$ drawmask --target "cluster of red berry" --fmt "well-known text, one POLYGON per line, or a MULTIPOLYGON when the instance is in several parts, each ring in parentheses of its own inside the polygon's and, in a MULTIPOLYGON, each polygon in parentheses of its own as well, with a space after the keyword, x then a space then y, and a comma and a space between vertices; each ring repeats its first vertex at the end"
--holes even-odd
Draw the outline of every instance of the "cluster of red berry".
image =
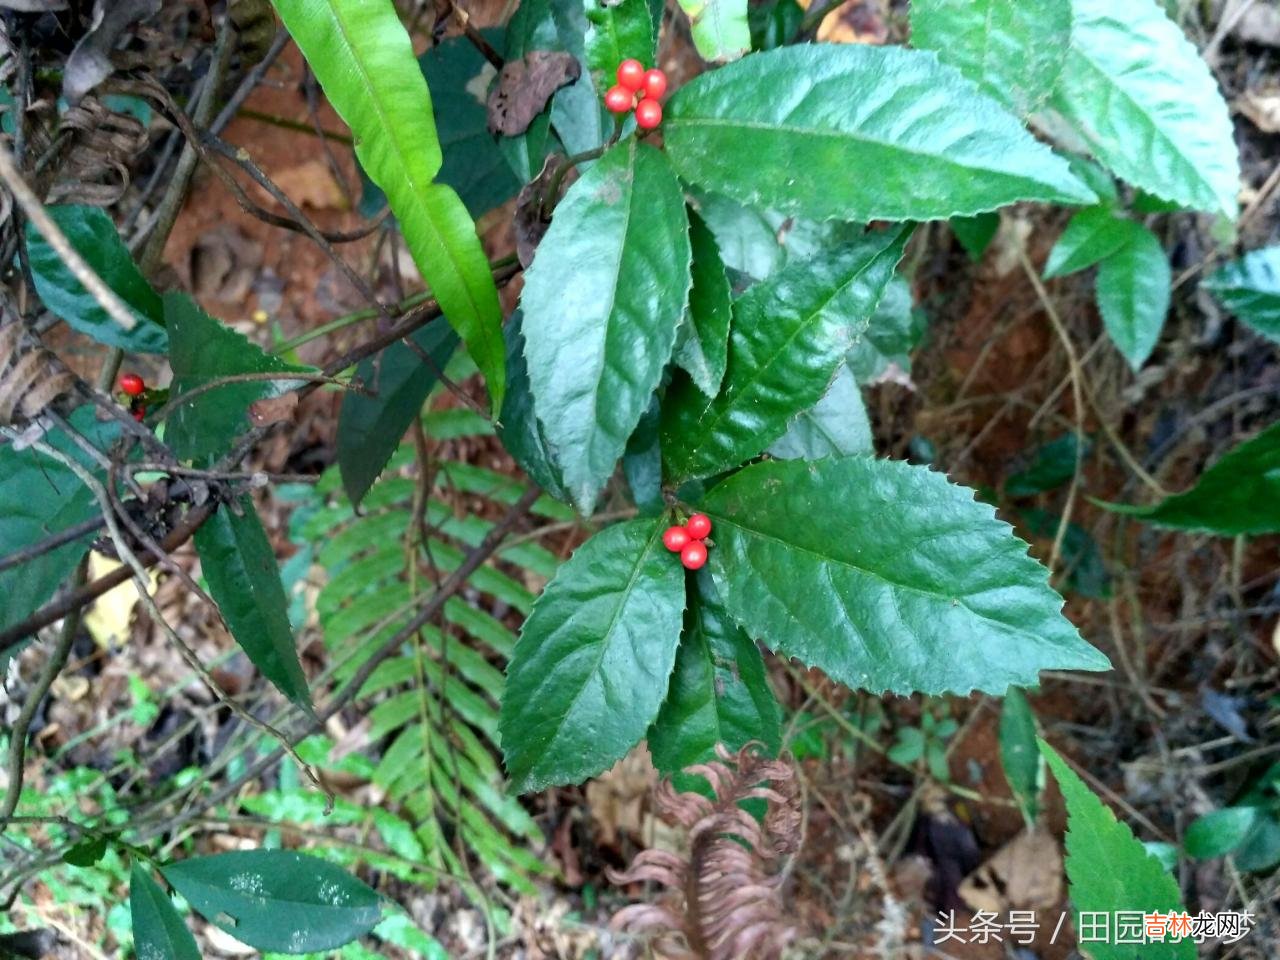
POLYGON ((668 550, 679 553, 683 566, 691 570, 697 570, 707 562, 708 552, 704 541, 711 531, 711 521, 705 514, 694 513, 684 526, 670 526, 663 534, 663 542, 668 550))
POLYGON ((656 68, 646 70, 639 60, 627 59, 620 64, 617 71, 617 84, 609 89, 605 95, 605 105, 614 114, 623 114, 635 107, 636 123, 640 128, 648 130, 658 126, 662 119, 662 108, 659 100, 667 91, 668 81, 663 70, 656 68))
POLYGON ((145 416, 146 408, 143 397, 146 391, 146 385, 142 377, 133 373, 122 375, 119 381, 121 391, 130 398, 130 411, 135 420, 141 422, 145 416))

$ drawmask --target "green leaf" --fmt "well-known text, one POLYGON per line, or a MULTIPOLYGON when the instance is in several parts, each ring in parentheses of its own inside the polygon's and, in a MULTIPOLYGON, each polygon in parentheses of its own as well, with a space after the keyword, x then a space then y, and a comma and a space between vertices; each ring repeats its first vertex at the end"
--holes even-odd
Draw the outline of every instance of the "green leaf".
POLYGON ((886 752, 887 757, 895 763, 900 765, 907 766, 913 764, 923 756, 926 744, 923 732, 919 728, 910 727, 897 730, 895 743, 886 752))
POLYGON ((1184 847, 1188 855, 1197 859, 1208 859, 1226 855, 1239 847, 1261 819, 1267 815, 1260 807, 1239 806, 1219 809, 1196 818, 1188 827, 1183 838, 1184 847))
POLYGON ((736 300, 730 338, 727 370, 721 392, 710 404, 691 382, 674 383, 664 404, 663 449, 669 476, 677 480, 710 476, 752 457, 786 432, 789 420, 821 399, 852 341, 862 333, 892 276, 910 228, 871 233, 811 261, 794 263, 736 300))
POLYGON ((344 393, 340 414, 337 437, 337 456, 345 491, 353 506, 358 505, 385 465, 447 365, 459 342, 456 334, 442 322, 436 321, 409 337, 421 353, 398 341, 389 347, 377 358, 368 358, 359 364, 355 376, 377 395, 367 396, 351 391, 344 393))
POLYGON ((751 34, 748 18, 748 0, 680 0, 680 6, 689 18, 692 37, 697 51, 705 61, 719 62, 737 59, 751 49, 751 34))
MULTIPOLYGON (((0 446, 0 558, 98 516, 98 503, 74 472, 35 450, 14 451, 12 443, 0 446)), ((18 624, 44 604, 69 577, 90 542, 100 533, 94 531, 0 573, 0 628, 6 629, 18 624)), ((69 417, 73 427, 104 452, 118 433, 117 425, 97 422, 93 406, 82 407, 69 417)), ((60 429, 46 435, 46 443, 75 458, 97 473, 98 469, 60 429)))
MULTIPOLYGON (((1070 432, 1037 448, 1027 468, 1010 476, 1003 485, 1005 494, 1012 497, 1029 497, 1054 489, 1071 480, 1075 473, 1077 458, 1077 436, 1070 432)), ((1081 457, 1087 456, 1090 446, 1086 437, 1081 457)))
POLYGON ((912 0, 910 9, 911 41, 914 47, 936 51, 941 61, 954 66, 988 93, 1021 116, 1031 113, 1050 95, 1063 65, 1071 32, 1071 0, 1039 0, 1029 3, 1019 0, 912 0))
POLYGON ((1009 685, 1033 685, 1044 669, 1106 670, 1110 664, 1061 614, 1062 599, 1048 586, 1047 570, 1027 555, 1025 543, 968 489, 951 484, 943 475, 901 462, 855 457, 812 462, 774 461, 751 465, 714 487, 699 506, 713 519, 716 545, 710 553, 715 580, 729 612, 748 632, 779 652, 802 660, 850 687, 899 693, 1003 693, 1009 685))
POLYGON ((704 571, 696 575, 697 589, 685 614, 685 625, 667 698, 647 737, 655 767, 667 776, 692 765, 716 759, 715 747, 718 743, 735 752, 749 741, 760 740, 772 756, 781 748, 778 704, 769 686, 762 657, 756 644, 734 624, 717 596, 711 577, 704 571))
MULTIPOLYGON (((1098 543, 1088 531, 1076 523, 1068 522, 1061 548, 1061 557, 1065 575, 1063 585, 1064 591, 1095 599, 1106 599, 1112 596, 1110 577, 1098 543)), ((1060 515, 1051 511, 1035 508, 1023 508, 1017 513, 1030 536, 1050 541, 1056 538, 1062 519, 1060 515)))
POLYGON ((811 409, 802 412, 787 426, 787 432, 769 447, 768 452, 776 458, 814 460, 831 457, 874 453, 872 430, 858 383, 848 366, 842 366, 825 394, 811 409))
POLYGON ((130 907, 135 951, 140 960, 201 960, 199 949, 192 935, 175 909, 169 896, 152 878, 148 866, 136 860, 132 864, 130 880, 130 907))
POLYGON ((1070 48, 1051 103, 1068 119, 1100 160, 1129 183, 1186 207, 1236 217, 1239 182, 1238 156, 1228 110, 1210 70, 1192 45, 1155 0, 1129 0, 1121 5, 1108 0, 1072 0, 1073 24, 1070 48))
POLYGON ((507 684, 501 707, 501 742, 513 789, 519 793, 579 781, 602 772, 623 756, 645 735, 664 699, 675 660, 685 602, 685 578, 680 562, 660 541, 666 518, 634 520, 608 527, 583 544, 559 570, 538 599, 524 624, 507 672, 507 684))
POLYGON ((1170 496, 1155 505, 1144 507, 1104 503, 1109 509, 1130 515, 1160 526, 1224 536, 1280 532, 1280 423, 1276 423, 1253 438, 1235 447, 1204 472, 1191 490, 1170 496))
POLYGON ((689 182, 749 204, 773 206, 787 214, 852 221, 945 219, 992 210, 1022 199, 1089 204, 1095 195, 1071 174, 1067 162, 1036 141, 1019 122, 957 72, 940 64, 932 53, 865 45, 802 45, 753 55, 689 81, 669 101, 663 126, 665 148, 680 175, 689 182))
POLYGON ((571 188, 559 205, 533 264, 526 272, 522 300, 525 353, 536 413, 546 439, 562 469, 565 487, 581 512, 588 515, 654 392, 670 357, 690 286, 690 248, 681 187, 662 153, 631 138, 607 151, 571 188))
POLYGON ((505 447, 525 473, 552 496, 562 500, 568 499, 564 488, 559 466, 545 439, 541 426, 534 415, 533 402, 525 359, 525 346, 522 311, 516 309, 506 326, 508 387, 497 431, 505 447))
POLYGON ((239 941, 263 951, 302 953, 333 949, 358 938, 373 928, 381 919, 381 900, 377 893, 345 871, 318 857, 284 850, 250 850, 187 859, 161 868, 165 879, 206 919, 239 941))
MULTIPOLYGON (((292 365, 263 352, 258 346, 201 310, 190 297, 178 292, 169 292, 162 298, 170 339, 170 363, 173 373, 171 396, 176 401, 181 394, 219 379, 238 374, 308 372, 313 368, 292 365)), ((276 396, 297 388, 301 382, 283 377, 278 380, 229 383, 201 393, 187 401, 180 401, 169 416, 167 439, 179 458, 196 460, 225 452, 236 437, 249 428, 248 409, 255 400, 276 396)))
POLYGON ((1003 770, 1014 797, 1028 825, 1034 825, 1038 816, 1039 795, 1045 783, 1044 761, 1038 750, 1035 717, 1023 691, 1016 687, 1010 687, 1006 692, 1000 717, 998 739, 1003 770))
POLYGON ((1107 333, 1135 372, 1140 369, 1153 351, 1163 329, 1171 298, 1172 274, 1167 256, 1158 238, 1144 227, 1127 221, 1130 238, 1119 250, 1101 262, 1097 277, 1097 300, 1107 333))
POLYGON ((661 488, 662 468, 658 428, 659 422, 659 400, 655 395, 628 442, 622 465, 633 500, 642 515, 651 516, 662 513, 667 506, 661 488))
POLYGON ((621 61, 631 58, 638 60, 646 67, 654 66, 656 40, 651 13, 647 0, 583 0, 590 25, 585 38, 586 59, 598 89, 606 89, 615 83, 616 71, 621 61))
POLYGON ((1109 207, 1099 206, 1084 209, 1076 213, 1051 251, 1043 273, 1046 279, 1067 275, 1090 267, 1113 255, 1133 239, 1134 222, 1118 218, 1109 207))
POLYGON ((296 704, 311 711, 308 683, 301 669, 288 616, 288 604, 273 551, 250 498, 244 496, 233 504, 222 505, 195 533, 194 540, 208 587, 234 638, 264 676, 296 704))
POLYGON ((74 329, 104 344, 135 353, 164 353, 168 347, 161 298, 139 271, 110 217, 98 207, 66 205, 46 207, 47 212, 83 259, 127 305, 137 322, 132 330, 125 330, 100 306, 31 222, 26 224, 26 240, 32 275, 37 294, 50 311, 65 321, 74 329))
POLYGON ((1261 335, 1280 343, 1280 245, 1253 251, 1242 258, 1220 269, 1203 284, 1224 306, 1261 335))
POLYGON ((973 262, 980 261, 999 229, 1000 218, 998 213, 992 212, 969 217, 957 217, 950 221, 952 231, 973 262))
POLYGON ((728 341, 732 310, 732 293, 714 235, 698 215, 691 210, 689 216, 692 257, 692 283, 686 315, 678 331, 673 356, 674 362, 686 370, 700 390, 709 397, 714 397, 724 377, 727 361, 728 341))
MULTIPOLYGON (((1045 741, 1039 740, 1040 750, 1052 771, 1065 800, 1068 818, 1066 870, 1070 883, 1070 900, 1079 914, 1113 914, 1118 911, 1142 913, 1183 911, 1176 882, 1155 857, 1149 855, 1127 825, 1117 820, 1113 812, 1098 799, 1068 765, 1045 741)), ((1194 960, 1197 948, 1189 938, 1176 942, 1147 942, 1139 948, 1118 944, 1110 940, 1089 942, 1086 952, 1095 960, 1194 960)))
POLYGON ((505 383, 502 315, 490 269, 473 222, 453 188, 434 181, 443 161, 428 88, 414 56, 411 40, 390 0, 272 0, 282 20, 306 58, 335 110, 353 131, 360 165, 387 197, 417 267, 486 379, 494 411, 500 410, 505 383))
POLYGON ((108 848, 107 837, 99 835, 95 835, 79 841, 62 855, 63 862, 78 867, 90 867, 99 862, 106 853, 108 848))
POLYGON ((863 334, 857 338, 846 359, 859 384, 866 384, 876 381, 893 365, 906 374, 911 368, 911 353, 922 339, 927 323, 924 313, 915 309, 910 284, 900 276, 895 276, 889 283, 863 334))

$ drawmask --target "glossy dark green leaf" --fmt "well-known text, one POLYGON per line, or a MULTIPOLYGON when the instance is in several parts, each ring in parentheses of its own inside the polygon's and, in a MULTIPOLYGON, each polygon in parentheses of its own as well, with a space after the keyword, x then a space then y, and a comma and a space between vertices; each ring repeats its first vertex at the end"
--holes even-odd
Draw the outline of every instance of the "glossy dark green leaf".
MULTIPOLYGON (((177 291, 164 295, 164 308, 170 339, 170 363, 173 373, 171 397, 176 400, 185 392, 236 374, 308 372, 313 368, 294 366, 263 352, 258 346, 200 309, 190 297, 177 291)), ((213 388, 180 403, 169 416, 166 438, 179 458, 195 460, 226 452, 234 439, 250 427, 248 409, 255 400, 281 395, 300 386, 300 381, 283 377, 278 380, 230 383, 213 388)))
POLYGON ((766 0, 760 3, 748 3, 748 19, 752 37, 752 49, 760 51, 773 49, 783 46, 796 36, 803 22, 805 11, 795 0, 766 0))
MULTIPOLYGON (((1028 497, 1052 490, 1068 482, 1075 475, 1078 446, 1075 433, 1068 433, 1040 446, 1035 450, 1027 467, 1009 476, 1004 485, 1005 494, 1012 497, 1028 497)), ((1090 444, 1086 438, 1081 456, 1087 456, 1090 444)))
MULTIPOLYGON (((72 470, 32 449, 14 451, 12 444, 0 445, 0 558, 96 517, 99 507, 90 492, 72 470)), ((9 628, 22 621, 47 601, 71 574, 88 544, 100 533, 95 531, 0 573, 0 628, 9 628)), ((117 425, 97 422, 94 409, 87 405, 71 415, 72 426, 104 452, 118 433, 117 425)), ((53 430, 44 441, 98 471, 61 430, 53 430)))
POLYGON ((786 433, 767 449, 775 458, 814 460, 830 457, 848 456, 873 453, 873 435, 860 388, 848 365, 843 365, 825 394, 813 407, 800 413, 788 424, 786 433))
POLYGON ((1158 238, 1144 227, 1128 221, 1129 241, 1100 263, 1097 279, 1097 300, 1107 333, 1135 372, 1140 369, 1153 351, 1163 329, 1171 298, 1172 273, 1167 256, 1158 238))
POLYGON ((751 465, 714 487, 699 506, 713 519, 715 547, 710 553, 717 586, 728 610, 745 629, 773 649, 821 669, 841 683, 875 692, 1004 692, 1009 685, 1034 685, 1042 669, 1108 670, 1108 659, 1084 641, 1061 612, 1062 600, 1048 585, 1048 574, 988 504, 973 499, 973 492, 926 468, 863 457, 809 461, 774 461, 751 465))
POLYGON ((889 283, 864 332, 856 340, 847 355, 848 364, 859 384, 868 384, 876 381, 893 366, 903 373, 909 373, 911 366, 911 353, 919 344, 925 332, 927 320, 923 312, 915 308, 909 282, 897 275, 889 283))
POLYGON ((658 384, 671 353, 690 287, 690 248, 681 188, 663 154, 630 138, 611 149, 574 184, 559 205, 533 263, 526 272, 522 300, 525 351, 535 410, 546 440, 561 468, 565 487, 580 511, 589 514, 658 384))
POLYGON ((250 850, 187 859, 161 868, 165 879, 206 919, 239 941, 263 951, 302 953, 334 949, 369 932, 381 920, 381 899, 375 891, 340 868, 316 856, 282 850, 250 850))
POLYGON ((223 504, 195 533, 194 540, 209 590, 234 638, 261 673, 291 700, 310 711, 310 697, 307 682, 300 665, 288 616, 288 606, 274 552, 250 499, 246 496, 231 504, 223 504))
POLYGON ((680 0, 680 6, 689 19, 691 35, 699 55, 705 60, 713 62, 722 62, 738 58, 751 49, 751 33, 748 21, 748 0, 680 0))
POLYGON ((615 83, 617 66, 624 60, 631 58, 638 60, 647 68, 654 66, 656 40, 651 12, 647 0, 583 0, 590 26, 585 37, 586 58, 598 90, 606 89, 615 83))
POLYGON ((1109 207, 1100 206, 1087 208, 1076 213, 1051 251, 1044 269, 1045 279, 1067 275, 1090 267, 1111 256, 1133 239, 1134 222, 1118 218, 1109 207))
MULTIPOLYGON (((775 226, 765 213, 718 194, 707 193, 698 195, 696 205, 697 212, 715 237, 719 254, 727 270, 732 274, 743 275, 752 282, 766 279, 786 262, 786 251, 775 226)), ((748 285, 734 284, 735 290, 748 285)))
POLYGON ((690 381, 674 384, 664 404, 663 447, 669 477, 678 480, 711 476, 755 456, 783 434, 793 416, 815 404, 823 396, 852 341, 864 331, 902 253, 909 227, 870 233, 815 260, 793 264, 741 296, 734 306, 727 370, 720 394, 710 402, 690 381))
POLYGON ((1280 532, 1280 423, 1276 423, 1253 438, 1235 447, 1204 472, 1191 490, 1173 495, 1154 505, 1143 507, 1112 504, 1109 509, 1128 514, 1160 526, 1227 536, 1280 532))
POLYGON ((704 570, 696 576, 698 587, 685 614, 685 626, 666 700, 647 737, 655 767, 667 776, 693 765, 716 759, 715 748, 719 743, 734 752, 750 741, 761 741, 772 755, 777 753, 781 742, 778 706, 767 679, 763 659, 757 645, 736 626, 720 602, 708 572, 704 570))
POLYGON ((999 723, 998 736, 1002 766, 1006 779, 1027 823, 1035 824, 1038 815, 1039 795, 1045 783, 1045 764, 1037 746, 1037 730, 1034 714, 1022 690, 1017 687, 1010 687, 1005 694, 999 723))
POLYGON ((1212 74, 1191 43, 1155 0, 1072 0, 1073 22, 1070 48, 1051 102, 1072 124, 1098 157, 1120 177, 1153 194, 1191 208, 1236 217, 1239 182, 1238 156, 1228 110, 1212 74))
POLYGON ((1276 342, 1280 342, 1280 246, 1273 246, 1251 252, 1241 259, 1225 266, 1203 283, 1225 307, 1260 334, 1276 342))
POLYGON ((370 397, 350 390, 344 394, 339 419, 337 438, 337 456, 345 492, 353 505, 358 505, 383 469, 455 351, 459 341, 456 332, 438 320, 415 333, 409 338, 418 348, 418 352, 398 340, 377 357, 361 361, 356 372, 357 379, 376 394, 370 397))
POLYGON ((989 94, 1021 116, 1031 113, 1049 96, 1063 65, 1071 35, 1071 0, 1038 0, 1028 3, 1023 0, 913 0, 910 7, 911 43, 917 48, 936 51, 942 61, 955 67, 989 94))
MULTIPOLYGON (((1114 814, 1051 747, 1041 739, 1039 747, 1054 776, 1066 802, 1068 821, 1066 840, 1066 870, 1070 883, 1070 899, 1077 912, 1110 916, 1119 911, 1131 911, 1137 914, 1183 912, 1179 886, 1158 860, 1147 852, 1126 824, 1118 820, 1114 814)), ((1194 960, 1197 953, 1193 940, 1146 942, 1139 951, 1108 939, 1089 943, 1087 952, 1096 960, 1171 960, 1194 960)))
POLYGON ((132 864, 130 880, 130 907, 135 951, 139 960, 201 960, 200 952, 193 937, 175 908, 168 894, 152 879, 149 867, 136 860, 132 864))
POLYGON ((643 516, 657 515, 667 507, 661 487, 662 479, 662 466, 659 436, 659 403, 656 394, 628 442, 622 463, 624 473, 631 491, 633 501, 643 516))
POLYGON ((106 836, 96 835, 81 840, 65 852, 62 856, 63 862, 78 867, 90 867, 96 864, 107 853, 108 845, 106 836))
POLYGON ((1219 809, 1198 817, 1188 826, 1183 838, 1184 847, 1188 855, 1197 859, 1208 859, 1226 855, 1240 846, 1259 821, 1268 815, 1260 807, 1239 806, 1219 809))
POLYGON ((698 215, 691 210, 689 214, 692 259, 692 284, 687 312, 678 332, 673 357, 674 362, 686 370, 700 390, 709 397, 713 397, 719 389, 727 363, 728 340, 732 311, 732 293, 714 235, 698 215))
POLYGON ((414 56, 412 42, 391 0, 273 0, 274 6, 314 72, 332 106, 353 131, 359 164, 385 193, 417 267, 485 377, 495 411, 500 410, 505 383, 502 314, 490 268, 472 220, 457 193, 444 183, 434 183, 443 159, 428 88, 414 56))
POLYGON ((953 69, 941 65, 932 53, 866 45, 803 45, 756 54, 693 79, 670 99, 663 124, 665 147, 681 176, 691 183, 752 205, 772 206, 788 214, 853 221, 946 219, 992 210, 1022 199, 1091 204, 1095 195, 1072 175, 1066 162, 1034 139, 1015 118, 953 69))
POLYGON ((137 323, 131 330, 125 330, 100 306, 31 222, 26 224, 26 239, 32 275, 39 297, 49 310, 79 332, 105 344, 135 353, 163 353, 168 348, 161 298, 141 274, 110 217, 99 207, 66 205, 46 207, 50 216, 61 229, 73 247, 130 309, 137 323))
POLYGON ((579 781, 602 772, 628 752, 641 739, 661 708, 675 660, 685 604, 685 577, 678 558, 660 542, 666 518, 634 520, 606 528, 586 542, 558 570, 526 619, 507 671, 507 684, 501 707, 501 742, 513 790, 523 792, 579 781))
POLYGON ((998 213, 992 212, 968 217, 953 218, 950 222, 953 233, 973 262, 981 260, 999 230, 1000 218, 998 213))
POLYGON ((508 390, 497 429, 497 434, 516 462, 532 480, 557 499, 569 499, 564 489, 559 466, 548 446, 541 427, 534 414, 532 397, 524 354, 523 319, 522 312, 516 309, 506 326, 507 350, 508 390))

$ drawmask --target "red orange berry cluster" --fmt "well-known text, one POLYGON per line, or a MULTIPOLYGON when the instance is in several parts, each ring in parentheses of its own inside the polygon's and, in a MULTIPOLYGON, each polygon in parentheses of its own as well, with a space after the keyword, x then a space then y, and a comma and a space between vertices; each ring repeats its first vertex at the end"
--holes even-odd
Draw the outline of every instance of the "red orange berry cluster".
POLYGON ((683 526, 671 526, 663 533, 663 542, 668 550, 679 553, 683 566, 691 570, 697 570, 706 563, 708 556, 707 546, 704 541, 711 531, 711 521, 705 514, 694 513, 683 526))
POLYGON ((663 70, 656 68, 646 70, 640 61, 628 58, 620 64, 617 71, 617 84, 609 89, 605 95, 605 105, 614 114, 624 114, 634 107, 637 125, 645 130, 657 127, 662 121, 662 108, 659 100, 667 91, 668 81, 663 70))
POLYGON ((145 382, 142 377, 134 373, 129 373, 120 377, 119 384, 121 390, 130 400, 130 411, 135 420, 141 422, 145 416, 146 408, 143 398, 147 388, 145 382))

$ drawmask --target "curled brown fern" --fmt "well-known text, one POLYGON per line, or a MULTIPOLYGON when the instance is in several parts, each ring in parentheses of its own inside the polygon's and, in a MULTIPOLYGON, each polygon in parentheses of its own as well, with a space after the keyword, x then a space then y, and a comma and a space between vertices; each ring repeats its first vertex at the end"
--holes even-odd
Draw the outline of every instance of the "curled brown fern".
POLYGON ((761 757, 758 744, 747 744, 736 756, 717 745, 719 760, 690 767, 686 772, 705 777, 715 793, 714 801, 696 793, 677 793, 668 781, 657 786, 656 801, 662 816, 688 829, 688 858, 663 850, 641 851, 626 872, 609 871, 614 884, 654 881, 671 891, 665 902, 633 904, 617 912, 611 923, 617 929, 655 934, 654 948, 670 960, 737 960, 744 958, 775 960, 799 932, 783 912, 783 861, 799 848, 801 834, 799 797, 792 768, 785 762, 761 757), (739 804, 752 798, 765 800, 768 805, 763 821, 758 821, 739 804))
POLYGON ((69 396, 77 387, 77 378, 30 334, 22 322, 4 303, 0 302, 0 425, 22 426, 69 396))

